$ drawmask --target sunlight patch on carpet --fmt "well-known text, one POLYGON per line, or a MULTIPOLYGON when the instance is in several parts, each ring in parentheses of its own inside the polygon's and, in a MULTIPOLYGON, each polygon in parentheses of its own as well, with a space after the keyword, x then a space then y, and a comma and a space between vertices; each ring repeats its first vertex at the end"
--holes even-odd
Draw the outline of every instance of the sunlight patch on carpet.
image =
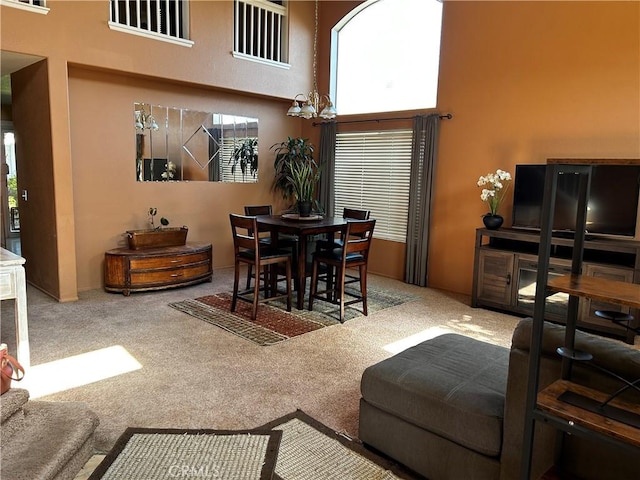
POLYGON ((43 364, 33 365, 29 368, 28 373, 22 382, 15 386, 29 390, 30 398, 34 399, 55 393, 85 385, 141 369, 142 365, 123 347, 119 345, 109 347, 57 360, 43 364))

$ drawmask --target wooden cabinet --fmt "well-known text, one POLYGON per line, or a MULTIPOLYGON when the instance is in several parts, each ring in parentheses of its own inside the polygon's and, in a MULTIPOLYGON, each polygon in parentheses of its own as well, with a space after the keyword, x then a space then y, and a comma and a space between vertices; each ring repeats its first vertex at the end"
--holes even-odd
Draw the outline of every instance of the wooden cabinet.
MULTIPOLYGON (((626 313, 631 313, 630 307, 622 306, 618 304, 608 303, 588 298, 580 298, 580 310, 578 326, 585 329, 597 329, 618 336, 625 336, 628 332, 624 327, 595 316, 595 310, 622 311, 626 313)), ((585 264, 583 267, 583 275, 590 277, 598 278, 617 281, 628 283, 633 283, 634 275, 634 269, 594 264, 585 264)))
POLYGON ((105 290, 112 292, 122 292, 125 296, 135 291, 157 290, 184 286, 206 281, 212 281, 212 244, 194 244, 179 246, 133 250, 125 248, 119 248, 107 251, 105 255, 104 276, 105 290))
POLYGON ((478 270, 475 303, 481 303, 498 307, 511 307, 513 294, 512 289, 513 276, 514 272, 515 256, 513 253, 487 249, 478 250, 478 270))
MULTIPOLYGON (((476 231, 476 235, 472 306, 493 308, 517 314, 533 316, 534 311, 540 235, 536 232, 504 228, 492 230, 481 228, 476 231)), ((608 238, 593 238, 585 241, 583 275, 640 284, 640 241, 608 238)), ((597 302, 587 298, 579 298, 578 325, 587 330, 620 338, 630 343, 634 342, 634 335, 622 327, 598 318, 594 314, 596 309, 622 310, 635 316, 635 326, 640 325, 640 312, 636 309, 597 302)), ((552 279, 570 273, 573 250, 573 239, 553 237, 547 268, 548 278, 552 279)), ((562 292, 555 292, 546 297, 545 319, 560 323, 566 323, 569 295, 562 292)))

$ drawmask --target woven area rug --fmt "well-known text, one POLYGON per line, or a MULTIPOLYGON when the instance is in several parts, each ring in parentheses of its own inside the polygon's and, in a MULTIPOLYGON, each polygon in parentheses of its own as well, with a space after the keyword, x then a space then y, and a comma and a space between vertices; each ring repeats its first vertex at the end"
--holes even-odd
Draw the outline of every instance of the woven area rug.
MULTIPOLYGON (((224 329, 230 332, 263 346, 275 344, 284 340, 328 326, 340 324, 338 312, 335 305, 321 301, 314 302, 314 311, 300 310, 293 307, 291 312, 286 312, 286 303, 279 300, 258 305, 258 313, 255 320, 251 320, 251 306, 248 302, 238 301, 235 313, 230 311, 231 293, 221 293, 172 303, 169 306, 224 329)), ((368 314, 413 300, 415 296, 398 292, 384 291, 368 288, 368 314)), ((362 316, 361 303, 345 308, 345 321, 362 316)))
POLYGON ((335 432, 303 412, 299 410, 259 428, 260 430, 269 429, 282 431, 282 437, 277 457, 274 480, 391 480, 400 479, 411 480, 419 477, 400 465, 380 456, 365 448, 362 444, 335 432))
POLYGON ((267 480, 273 479, 276 457, 282 433, 276 430, 258 431, 229 431, 130 428, 118 440, 114 447, 89 477, 89 480, 161 480, 179 478, 204 478, 227 479, 267 480))
POLYGON ((212 478, 220 480, 264 480, 272 478, 276 480, 394 480, 399 479, 410 480, 414 478, 408 470, 368 450, 359 443, 335 432, 299 410, 253 430, 232 431, 128 428, 88 480, 161 480, 179 478, 212 478))

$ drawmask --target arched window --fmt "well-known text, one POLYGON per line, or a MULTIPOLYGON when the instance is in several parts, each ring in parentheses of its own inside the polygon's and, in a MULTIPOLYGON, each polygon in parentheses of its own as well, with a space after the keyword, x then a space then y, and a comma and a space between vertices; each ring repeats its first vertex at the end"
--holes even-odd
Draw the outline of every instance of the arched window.
POLYGON ((331 80, 336 106, 341 115, 432 108, 436 106, 441 33, 442 3, 437 0, 369 0, 355 9, 333 28, 331 80))

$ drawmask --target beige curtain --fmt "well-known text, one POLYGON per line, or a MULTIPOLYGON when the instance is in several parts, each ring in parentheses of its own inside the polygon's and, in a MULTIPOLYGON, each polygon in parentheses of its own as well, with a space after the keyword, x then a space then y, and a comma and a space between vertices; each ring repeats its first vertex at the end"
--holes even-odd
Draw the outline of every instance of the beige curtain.
POLYGON ((428 264, 429 231, 431 212, 431 201, 433 189, 433 183, 437 152, 438 136, 440 117, 438 113, 416 116, 414 120, 412 150, 410 190, 406 248, 405 275, 405 282, 425 287, 428 286, 427 270, 428 264))

